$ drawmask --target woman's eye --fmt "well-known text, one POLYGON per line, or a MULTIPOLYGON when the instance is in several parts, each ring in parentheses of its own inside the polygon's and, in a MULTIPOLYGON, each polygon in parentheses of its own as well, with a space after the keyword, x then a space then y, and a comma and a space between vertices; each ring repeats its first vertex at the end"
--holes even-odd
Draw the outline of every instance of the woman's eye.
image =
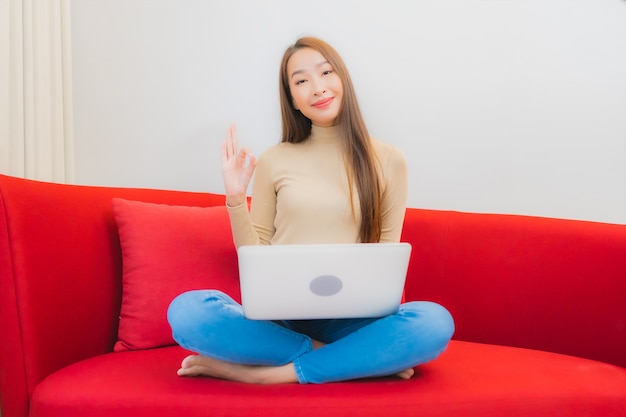
POLYGON ((325 76, 330 74, 334 71, 330 70, 325 70, 327 71, 323 71, 322 75, 325 76))
POLYGON ((297 80, 295 83, 295 85, 300 85, 306 82, 307 81, 303 79, 301 80, 297 80))

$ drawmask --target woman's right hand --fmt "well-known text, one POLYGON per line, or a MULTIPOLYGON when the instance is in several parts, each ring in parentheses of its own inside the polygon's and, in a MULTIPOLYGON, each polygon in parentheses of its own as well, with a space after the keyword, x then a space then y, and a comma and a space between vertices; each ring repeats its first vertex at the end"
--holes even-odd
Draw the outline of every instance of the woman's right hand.
POLYGON ((232 124, 227 131, 226 137, 222 145, 222 173, 224 182, 226 198, 226 204, 233 207, 243 204, 246 200, 246 192, 256 166, 256 159, 249 149, 245 147, 238 149, 238 138, 235 124, 232 124))

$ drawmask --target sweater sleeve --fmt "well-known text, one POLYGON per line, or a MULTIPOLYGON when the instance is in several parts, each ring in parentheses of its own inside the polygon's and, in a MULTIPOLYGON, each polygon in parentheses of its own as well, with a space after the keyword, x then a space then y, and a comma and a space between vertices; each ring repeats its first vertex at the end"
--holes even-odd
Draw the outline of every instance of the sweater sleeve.
POLYGON ((382 213, 382 229, 380 242, 399 242, 401 237, 405 214, 408 189, 407 168, 407 162, 403 153, 399 149, 391 147, 391 150, 381 162, 382 166, 383 174, 382 213))
POLYGON ((229 214, 233 239, 236 248, 246 245, 252 245, 257 244, 258 240, 257 234, 252 225, 247 203, 243 203, 243 204, 233 207, 227 205, 227 209, 229 214))

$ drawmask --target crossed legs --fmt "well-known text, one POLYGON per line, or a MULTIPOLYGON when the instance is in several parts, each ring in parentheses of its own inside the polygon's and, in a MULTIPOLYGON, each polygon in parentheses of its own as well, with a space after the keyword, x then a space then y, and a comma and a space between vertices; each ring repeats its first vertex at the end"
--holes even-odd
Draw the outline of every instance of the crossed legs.
POLYGON ((167 314, 176 341, 187 349, 199 353, 184 359, 178 372, 179 376, 207 376, 249 383, 268 384, 306 382, 319 383, 372 376, 395 375, 403 379, 410 379, 414 372, 413 367, 435 358, 444 350, 452 334, 454 326, 449 313, 439 305, 425 302, 404 304, 398 314, 379 319, 312 321, 289 326, 272 322, 247 320, 243 316, 240 305, 225 294, 212 290, 185 292, 173 301, 167 314))

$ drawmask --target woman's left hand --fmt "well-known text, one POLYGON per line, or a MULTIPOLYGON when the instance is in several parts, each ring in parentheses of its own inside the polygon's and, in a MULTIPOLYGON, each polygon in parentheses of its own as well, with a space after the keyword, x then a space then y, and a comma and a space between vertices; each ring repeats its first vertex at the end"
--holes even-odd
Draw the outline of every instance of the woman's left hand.
POLYGON ((238 138, 235 124, 232 124, 229 128, 225 139, 222 145, 222 173, 224 182, 226 198, 226 202, 229 206, 234 207, 243 204, 246 200, 246 192, 256 166, 256 159, 250 150, 244 147, 238 150, 238 138))

